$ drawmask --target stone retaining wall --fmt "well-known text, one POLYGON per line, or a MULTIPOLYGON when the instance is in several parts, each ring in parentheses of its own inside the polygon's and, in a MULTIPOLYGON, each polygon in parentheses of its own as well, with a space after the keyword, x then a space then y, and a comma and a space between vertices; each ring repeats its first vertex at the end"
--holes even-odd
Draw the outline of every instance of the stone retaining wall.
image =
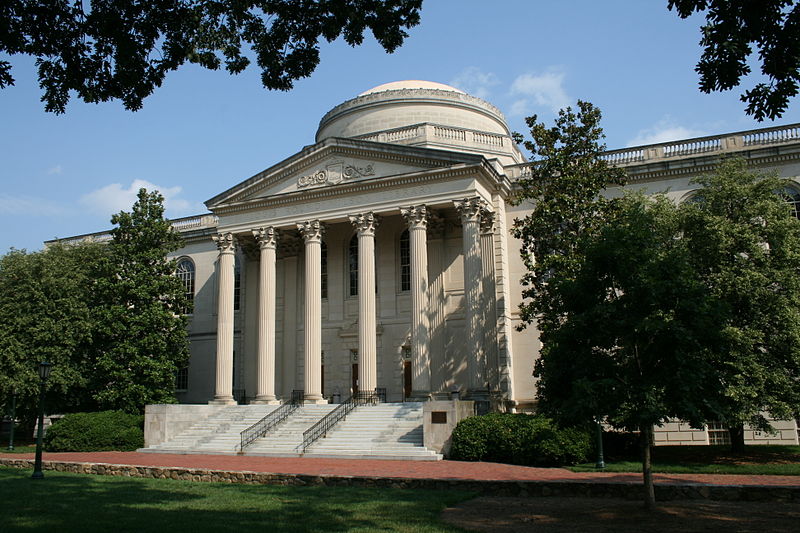
MULTIPOLYGON (((615 498, 637 500, 642 498, 642 488, 640 484, 598 482, 552 481, 495 481, 368 477, 354 476, 283 474, 169 467, 144 466, 55 461, 43 461, 43 469, 73 473, 192 481, 293 486, 340 486, 472 491, 484 495, 526 497, 582 497, 615 498)), ((684 500, 800 502, 800 487, 661 484, 656 484, 655 491, 657 501, 684 500)), ((30 459, 18 459, 0 458, 0 465, 10 467, 32 469, 34 461, 30 459)))

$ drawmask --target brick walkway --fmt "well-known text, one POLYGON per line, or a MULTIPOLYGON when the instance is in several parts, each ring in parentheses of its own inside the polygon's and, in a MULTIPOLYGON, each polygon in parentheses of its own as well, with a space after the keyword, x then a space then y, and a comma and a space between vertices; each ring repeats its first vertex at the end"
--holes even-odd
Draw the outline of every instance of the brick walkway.
MULTIPOLYGON (((203 469, 237 472, 253 472, 292 475, 368 478, 482 481, 571 482, 635 485, 641 483, 641 473, 578 473, 558 468, 537 468, 491 463, 476 463, 452 461, 410 461, 302 458, 275 458, 250 456, 161 454, 129 452, 96 452, 92 453, 44 453, 44 461, 203 469)), ((655 483, 667 485, 768 487, 800 487, 800 476, 676 474, 654 474, 655 483)), ((33 454, 0 454, 1 459, 33 459, 33 454)))

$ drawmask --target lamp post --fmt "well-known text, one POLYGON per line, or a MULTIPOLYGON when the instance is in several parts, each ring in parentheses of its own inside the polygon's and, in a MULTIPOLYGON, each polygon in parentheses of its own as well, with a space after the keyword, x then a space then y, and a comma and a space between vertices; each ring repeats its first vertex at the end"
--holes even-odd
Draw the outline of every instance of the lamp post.
POLYGON ((42 449, 43 429, 44 407, 45 384, 50 374, 51 364, 47 362, 40 362, 38 369, 40 380, 39 416, 34 471, 32 475, 32 479, 42 479, 44 476, 42 470, 42 449))
POLYGON ((595 464, 596 469, 605 469, 604 455, 602 433, 602 427, 599 418, 596 422, 596 445, 597 451, 596 466, 595 464))
POLYGON ((7 450, 12 451, 14 450, 14 441, 15 419, 15 412, 17 392, 16 387, 12 389, 10 420, 9 442, 7 450))

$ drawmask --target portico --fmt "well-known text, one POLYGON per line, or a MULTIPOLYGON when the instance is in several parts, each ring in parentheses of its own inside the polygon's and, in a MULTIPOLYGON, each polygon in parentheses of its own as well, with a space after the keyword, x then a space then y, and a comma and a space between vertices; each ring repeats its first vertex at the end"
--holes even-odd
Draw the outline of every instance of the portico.
MULTIPOLYGON (((477 397, 487 397, 491 387, 486 380, 484 320, 494 316, 481 292, 485 274, 480 254, 482 221, 492 216, 487 185, 499 186, 503 181, 480 163, 467 172, 461 168, 452 181, 453 191, 429 195, 426 185, 417 186, 421 193, 414 204, 399 206, 383 191, 365 193, 374 201, 361 203, 369 209, 347 213, 339 197, 319 201, 296 215, 225 227, 227 206, 220 211, 219 233, 212 238, 220 244, 218 256, 218 331, 232 331, 234 276, 234 248, 258 248, 258 254, 245 254, 245 262, 257 262, 257 286, 247 285, 258 297, 255 309, 257 329, 255 369, 257 376, 254 403, 273 403, 287 398, 292 390, 303 389, 306 403, 326 403, 334 388, 342 399, 354 392, 353 381, 360 390, 387 389, 389 397, 425 399, 457 389, 477 397), (452 365, 464 378, 462 382, 438 376, 438 383, 432 384, 432 363, 438 363, 439 369, 447 365, 445 353, 431 354, 432 344, 441 349, 456 339, 443 339, 445 323, 432 317, 442 302, 431 305, 431 298, 457 299, 454 311, 460 311, 465 342, 459 351, 462 360, 452 365), (278 324, 290 310, 277 302, 278 278, 286 279, 286 269, 295 266, 302 277, 296 281, 300 320, 296 342, 287 342, 295 333, 278 324), (448 226, 448 245, 457 238, 464 253, 461 265, 429 264, 428 253, 440 259, 445 240, 428 240, 428 223, 448 226), (446 266, 464 272, 461 290, 443 294, 442 287, 432 296, 430 279, 440 279, 447 270, 446 266), (406 390, 386 359, 401 359, 403 354, 410 359, 411 391, 406 390), (396 241, 407 231, 408 262, 400 266, 396 241), (331 371, 333 365, 344 367, 352 356, 351 379, 331 371), (286 366, 302 369, 302 379, 286 380, 286 366), (392 287, 399 268, 407 270, 407 282, 401 281, 401 287, 392 287), (355 253, 345 242, 356 242, 355 253), (335 242, 344 253, 333 253, 335 242)), ((232 403, 233 343, 220 334, 216 354, 217 379, 213 403, 232 403)), ((325 185, 297 194, 297 203, 302 206, 311 190, 323 196, 325 185)), ((427 178, 441 180, 443 171, 433 168, 427 178)), ((384 188, 393 190, 393 178, 387 178, 384 188)), ((306 182, 305 176, 298 177, 297 184, 306 182)), ((425 172, 415 180, 424 183, 425 172)), ((371 164, 376 173, 379 161, 371 164)), ((350 186, 360 188, 358 180, 350 186)), ((293 287, 283 286, 284 293, 293 287)))

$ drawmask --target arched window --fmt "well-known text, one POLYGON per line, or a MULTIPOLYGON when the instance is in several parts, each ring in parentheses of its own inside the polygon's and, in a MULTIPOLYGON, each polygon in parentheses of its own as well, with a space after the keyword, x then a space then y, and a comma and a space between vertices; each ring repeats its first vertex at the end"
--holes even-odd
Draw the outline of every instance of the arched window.
MULTIPOLYGON (((184 295, 189 302, 193 301, 195 289, 195 266, 192 260, 188 258, 183 258, 179 260, 176 269, 176 274, 183 284, 184 288, 184 295)), ((189 312, 190 307, 184 310, 185 313, 189 312)))
POLYGON ((321 243, 321 298, 328 298, 328 249, 326 244, 323 240, 321 243))
POLYGON ((399 253, 400 261, 400 287, 401 291, 409 291, 411 283, 410 279, 411 273, 410 240, 409 232, 407 228, 401 234, 399 243, 400 247, 399 253))
POLYGON ((349 296, 358 296, 358 252, 359 254, 358 245, 358 237, 355 233, 349 242, 348 253, 349 290, 349 296))
POLYGON ((239 256, 235 257, 234 266, 234 310, 240 310, 241 290, 241 271, 240 262, 238 257, 239 256))
POLYGON ((792 215, 796 218, 800 219, 800 192, 792 187, 785 187, 781 192, 781 194, 790 205, 792 215))

